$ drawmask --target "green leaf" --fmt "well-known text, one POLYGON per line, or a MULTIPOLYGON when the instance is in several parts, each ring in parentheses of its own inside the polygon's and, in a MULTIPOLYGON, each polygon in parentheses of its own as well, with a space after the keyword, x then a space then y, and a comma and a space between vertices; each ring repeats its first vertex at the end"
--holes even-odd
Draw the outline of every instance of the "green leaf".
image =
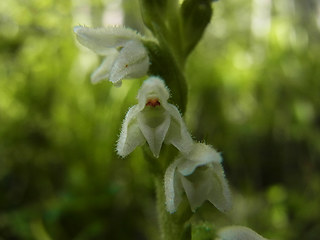
POLYGON ((212 14, 212 8, 210 0, 185 0, 181 7, 181 14, 183 30, 184 47, 184 51, 186 58, 194 48, 201 38, 206 28, 210 21, 212 14))
POLYGON ((143 20, 145 24, 153 33, 153 34, 157 35, 158 31, 156 30, 161 29, 161 31, 165 30, 165 26, 163 22, 164 16, 166 12, 167 4, 167 0, 140 0, 140 4, 142 16, 143 20))

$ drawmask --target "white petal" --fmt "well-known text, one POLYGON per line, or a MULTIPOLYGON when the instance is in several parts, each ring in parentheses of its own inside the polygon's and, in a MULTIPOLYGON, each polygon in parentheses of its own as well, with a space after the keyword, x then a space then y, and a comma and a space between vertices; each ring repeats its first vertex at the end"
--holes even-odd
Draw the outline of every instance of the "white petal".
POLYGON ((119 26, 115 27, 99 28, 92 28, 80 26, 73 27, 76 34, 78 40, 81 44, 97 53, 98 54, 105 55, 109 48, 115 48, 124 46, 128 41, 135 39, 140 39, 141 37, 133 30, 119 26))
POLYGON ((230 226, 222 229, 218 232, 219 240, 267 240, 249 228, 241 226, 230 226))
POLYGON ((167 104, 167 99, 168 101, 170 95, 169 90, 162 79, 153 76, 144 81, 144 82, 139 91, 137 96, 139 103, 141 106, 145 106, 147 99, 154 98, 158 98, 161 104, 164 108, 167 104))
POLYGON ((180 180, 177 175, 176 168, 179 163, 180 163, 181 159, 176 159, 167 169, 165 173, 164 180, 165 191, 166 203, 166 207, 168 212, 173 213, 175 212, 182 199, 182 187, 180 181, 180 180))
POLYGON ((138 122, 140 129, 149 145, 150 149, 155 157, 159 157, 159 155, 163 142, 168 130, 170 123, 170 118, 168 114, 164 112, 160 105, 156 107, 148 107, 143 110, 138 116, 138 122))
POLYGON ((167 111, 171 116, 171 122, 170 127, 168 131, 168 133, 165 139, 165 143, 174 145, 180 152, 185 153, 189 153, 193 145, 193 141, 186 127, 178 110, 174 105, 170 104, 163 104, 167 111))
POLYGON ((178 167, 179 172, 185 176, 192 174, 195 169, 199 166, 205 165, 211 162, 215 162, 219 163, 223 160, 222 159, 219 153, 212 148, 211 146, 201 143, 195 143, 197 144, 193 144, 191 152, 188 153, 186 157, 189 161, 183 161, 178 167))
POLYGON ((207 183, 210 187, 210 191, 208 194, 207 199, 218 209, 223 212, 229 211, 230 210, 232 206, 232 202, 231 193, 226 179, 224 173, 221 163, 212 163, 210 167, 208 169, 205 174, 205 176, 207 183))
POLYGON ((91 82, 95 84, 104 79, 108 79, 110 75, 110 70, 113 64, 115 59, 119 54, 119 52, 114 49, 113 49, 114 51, 109 53, 107 57, 105 57, 105 58, 99 67, 92 73, 91 78, 91 82))
POLYGON ((119 139, 117 143, 117 152, 120 156, 124 157, 131 153, 136 147, 144 144, 145 143, 145 139, 141 131, 140 130, 139 125, 137 119, 137 115, 140 111, 137 105, 136 105, 129 109, 129 110, 126 115, 125 119, 123 123, 122 128, 119 139))
POLYGON ((137 78, 142 77, 147 74, 149 67, 149 58, 145 48, 141 42, 133 40, 128 42, 127 42, 121 50, 119 55, 111 68, 110 81, 115 84, 123 79, 128 78, 137 78))
POLYGON ((192 211, 194 211, 199 207, 200 207, 205 200, 207 200, 208 194, 210 191, 210 186, 211 182, 207 179, 205 175, 205 171, 201 171, 197 170, 196 173, 193 174, 192 179, 189 179, 180 174, 181 181, 184 189, 186 193, 189 203, 191 207, 192 211))

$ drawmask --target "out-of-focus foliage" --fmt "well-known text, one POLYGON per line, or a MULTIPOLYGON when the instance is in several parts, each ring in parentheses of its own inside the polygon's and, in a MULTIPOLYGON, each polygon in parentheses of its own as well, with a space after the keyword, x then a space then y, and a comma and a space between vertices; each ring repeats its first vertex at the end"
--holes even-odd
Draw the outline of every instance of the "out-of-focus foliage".
MULTIPOLYGON (((319 163, 320 157, 320 30, 320 4, 316 1, 279 1, 255 0, 253 1, 238 1, 232 4, 222 1, 216 5, 213 20, 201 45, 197 49, 189 63, 187 70, 190 84, 190 96, 188 116, 190 125, 196 138, 205 138, 223 153, 227 177, 234 189, 234 211, 230 214, 235 224, 247 225, 262 235, 272 239, 317 239, 320 232, 320 198, 318 193, 320 189, 319 163)), ((213 211, 209 208, 204 208, 203 215, 213 211)))
MULTIPOLYGON (((157 228, 152 177, 139 149, 126 159, 121 159, 116 156, 114 149, 122 120, 128 107, 136 103, 135 96, 142 81, 125 81, 122 88, 114 88, 109 82, 91 86, 89 75, 100 63, 94 54, 76 44, 72 31, 73 25, 82 24, 93 26, 124 23, 143 32, 137 1, 97 0, 88 1, 40 0, 9 0, 0 3, 0 239, 34 239, 38 240, 65 239, 149 239, 157 236, 157 228)), ((199 45, 190 58, 186 68, 190 94, 186 121, 195 139, 204 139, 223 153, 227 178, 234 191, 234 208, 229 215, 224 215, 208 204, 199 209, 194 217, 194 221, 211 221, 217 227, 233 224, 248 226, 267 238, 276 239, 317 239, 320 234, 320 177, 319 172, 320 140, 320 4, 317 0, 299 1, 238 0, 216 2, 212 21, 199 45)))

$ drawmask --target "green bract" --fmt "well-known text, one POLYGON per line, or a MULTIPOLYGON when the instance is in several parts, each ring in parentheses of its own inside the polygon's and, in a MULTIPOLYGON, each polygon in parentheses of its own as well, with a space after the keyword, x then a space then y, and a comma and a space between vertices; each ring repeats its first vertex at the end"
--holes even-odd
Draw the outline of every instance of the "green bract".
POLYGON ((183 50, 184 52, 186 58, 194 48, 201 38, 205 30, 211 19, 212 13, 211 0, 185 0, 181 6, 182 30, 183 37, 182 38, 184 43, 183 47, 185 48, 183 50))

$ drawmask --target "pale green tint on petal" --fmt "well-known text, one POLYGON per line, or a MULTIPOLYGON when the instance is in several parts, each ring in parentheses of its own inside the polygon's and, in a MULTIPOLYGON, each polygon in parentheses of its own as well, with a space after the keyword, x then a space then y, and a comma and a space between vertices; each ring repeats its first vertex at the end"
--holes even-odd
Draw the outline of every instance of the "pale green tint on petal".
POLYGON ((200 207, 207 198, 208 194, 210 190, 210 183, 209 179, 205 179, 202 175, 198 175, 197 180, 195 181, 191 181, 187 179, 187 178, 180 174, 181 181, 184 189, 186 193, 189 203, 193 212, 199 207, 200 207))
POLYGON ((178 173, 176 172, 176 168, 179 163, 180 163, 181 159, 176 159, 167 169, 165 173, 164 180, 165 191, 166 201, 166 207, 168 212, 173 213, 175 212, 182 199, 182 188, 178 173))
POLYGON ((94 85, 95 84, 101 81, 101 80, 108 79, 110 75, 110 71, 113 64, 119 53, 117 50, 113 49, 112 50, 114 51, 110 51, 107 57, 105 57, 105 58, 99 67, 92 73, 91 77, 91 81, 94 85))
POLYGON ((230 226, 222 229, 218 232, 218 236, 220 236, 215 240, 265 240, 267 239, 263 237, 249 228, 241 226, 230 226))
POLYGON ((137 115, 139 111, 138 107, 136 106, 132 106, 134 107, 130 108, 126 115, 125 119, 123 123, 122 128, 119 139, 117 143, 117 152, 120 156, 124 157, 131 153, 136 147, 144 144, 145 143, 145 139, 139 127, 139 125, 137 119, 137 115))
POLYGON ((136 39, 137 40, 141 38, 134 30, 119 26, 114 27, 100 28, 92 28, 80 26, 73 27, 76 34, 78 41, 84 46, 101 55, 106 55, 108 52, 108 48, 112 48, 123 47, 128 41, 136 39))
POLYGON ((169 128, 170 124, 170 116, 164 110, 160 105, 156 107, 145 107, 145 109, 139 113, 138 118, 138 123, 141 131, 149 145, 150 149, 155 157, 159 157, 159 154, 165 137, 169 128))
POLYGON ((180 152, 185 153, 189 153, 194 143, 188 131, 178 110, 175 106, 171 104, 168 104, 165 106, 168 113, 170 114, 171 118, 171 122, 170 127, 168 131, 168 133, 165 139, 165 143, 174 145, 180 152))
POLYGON ((181 175, 181 179, 183 186, 188 198, 191 208, 194 211, 202 205, 205 200, 209 200, 217 209, 223 212, 230 210, 231 206, 231 196, 229 188, 222 169, 221 163, 211 163, 207 165, 196 169, 194 173, 188 177, 181 175))
POLYGON ((149 58, 147 52, 145 48, 141 42, 136 40, 128 41, 120 51, 120 53, 117 57, 112 66, 110 74, 110 81, 115 84, 123 79, 128 78, 137 78, 142 77, 147 74, 149 67, 149 58))
POLYGON ((211 162, 215 162, 220 163, 222 160, 221 155, 214 149, 208 145, 200 143, 196 143, 192 148, 192 150, 188 155, 188 160, 190 161, 185 161, 179 165, 178 169, 180 173, 184 175, 185 176, 192 174, 195 169, 199 166, 201 166, 207 164, 211 162))

